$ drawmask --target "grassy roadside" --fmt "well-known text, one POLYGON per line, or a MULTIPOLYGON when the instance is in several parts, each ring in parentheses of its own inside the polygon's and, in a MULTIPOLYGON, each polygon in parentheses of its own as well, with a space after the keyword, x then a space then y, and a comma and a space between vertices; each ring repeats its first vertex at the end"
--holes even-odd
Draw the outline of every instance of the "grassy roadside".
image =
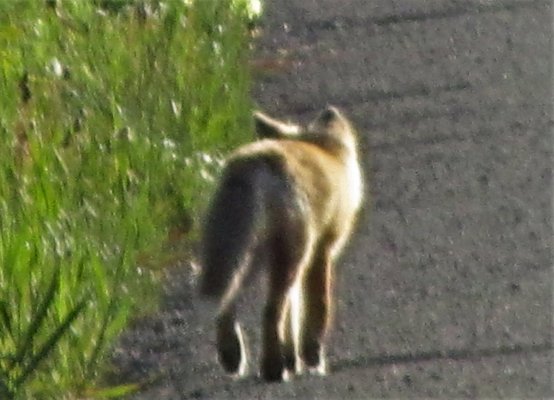
POLYGON ((246 67, 248 43, 246 1, 217 0, 195 1, 21 1, 0 2, 0 183, 0 398, 61 398, 67 393, 90 392, 108 348, 132 316, 145 311, 155 291, 155 271, 140 259, 156 259, 171 230, 188 230, 192 212, 205 198, 214 171, 218 169, 217 154, 250 137, 249 77, 246 67))

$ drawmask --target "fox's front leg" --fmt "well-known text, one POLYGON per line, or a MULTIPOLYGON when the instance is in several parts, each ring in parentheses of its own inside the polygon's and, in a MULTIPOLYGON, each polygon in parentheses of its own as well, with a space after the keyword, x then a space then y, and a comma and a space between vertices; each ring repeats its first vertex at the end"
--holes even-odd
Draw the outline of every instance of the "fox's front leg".
POLYGON ((330 249, 324 245, 320 245, 315 254, 313 262, 306 274, 303 281, 304 301, 303 324, 301 333, 300 354, 305 365, 311 372, 322 375, 326 374, 327 368, 325 357, 324 344, 330 323, 332 303, 331 297, 333 280, 332 273, 333 264, 330 249))

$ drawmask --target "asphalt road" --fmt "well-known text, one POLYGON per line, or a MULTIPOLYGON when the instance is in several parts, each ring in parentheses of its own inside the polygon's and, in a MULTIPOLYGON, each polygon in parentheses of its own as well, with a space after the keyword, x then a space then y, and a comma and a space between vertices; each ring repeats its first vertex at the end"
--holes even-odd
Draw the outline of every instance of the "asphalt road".
MULTIPOLYGON (((358 125, 369 196, 355 236, 338 266, 337 311, 329 349, 330 375, 324 378, 302 377, 287 384, 265 384, 253 376, 237 382, 225 377, 214 360, 213 333, 206 324, 206 306, 196 299, 187 265, 173 271, 164 308, 156 315, 140 321, 126 334, 115 353, 115 361, 125 381, 154 379, 135 399, 244 399, 441 398, 553 398, 553 273, 552 8, 550 0, 268 0, 256 57, 266 66, 260 69, 253 94, 260 108, 275 115, 307 121, 327 103, 341 107, 358 125)), ((255 370, 259 340, 259 290, 253 290, 243 307, 255 370)))

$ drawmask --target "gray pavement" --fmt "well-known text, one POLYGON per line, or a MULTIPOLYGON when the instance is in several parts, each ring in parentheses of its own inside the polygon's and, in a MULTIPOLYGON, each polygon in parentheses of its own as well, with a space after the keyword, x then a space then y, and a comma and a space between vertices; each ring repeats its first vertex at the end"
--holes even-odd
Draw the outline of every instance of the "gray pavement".
MULTIPOLYGON (((157 377, 136 399, 233 398, 311 398, 315 399, 364 398, 553 398, 552 348, 553 316, 552 142, 552 9, 550 1, 470 0, 268 0, 257 57, 274 61, 278 68, 259 72, 254 92, 259 107, 274 115, 307 121, 325 104, 336 104, 352 117, 359 129, 368 190, 367 203, 355 236, 338 267, 337 311, 329 352, 331 374, 326 378, 302 377, 288 384, 263 384, 254 377, 236 382, 222 375, 214 359, 213 333, 205 324, 205 307, 196 300, 187 270, 181 269, 168 285, 168 304, 157 316, 137 324, 136 330, 124 338, 115 359, 129 380, 157 377)), ((259 297, 246 299, 247 333, 255 359, 259 336, 257 320, 259 297)))

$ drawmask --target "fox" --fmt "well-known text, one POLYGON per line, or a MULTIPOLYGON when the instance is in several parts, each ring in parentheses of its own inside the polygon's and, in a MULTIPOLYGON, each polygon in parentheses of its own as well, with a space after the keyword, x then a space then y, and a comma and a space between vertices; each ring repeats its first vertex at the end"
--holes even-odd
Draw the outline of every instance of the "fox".
POLYGON ((306 370, 324 376, 327 372, 325 345, 331 323, 335 262, 349 238, 362 203, 363 191, 362 175, 358 155, 357 134, 352 124, 337 107, 328 106, 307 126, 280 121, 258 111, 252 115, 258 140, 239 147, 226 159, 219 182, 207 211, 201 236, 200 253, 201 272, 199 286, 201 296, 215 301, 218 310, 215 316, 217 356, 226 372, 236 377, 245 376, 247 364, 245 342, 241 327, 237 320, 237 300, 247 280, 254 272, 264 269, 267 276, 267 298, 263 307, 260 375, 268 382, 284 381, 306 370))

